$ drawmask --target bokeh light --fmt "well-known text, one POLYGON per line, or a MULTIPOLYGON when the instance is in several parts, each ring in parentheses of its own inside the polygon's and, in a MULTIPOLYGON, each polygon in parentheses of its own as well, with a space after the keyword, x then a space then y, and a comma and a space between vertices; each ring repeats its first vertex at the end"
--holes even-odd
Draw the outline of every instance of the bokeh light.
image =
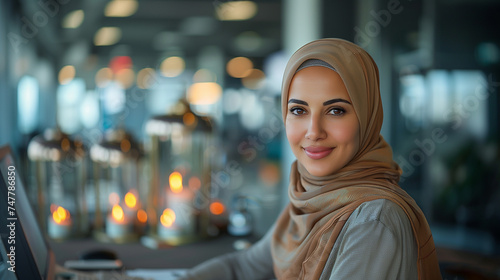
POLYGON ((63 28, 74 29, 79 27, 82 23, 84 19, 84 11, 82 10, 76 10, 69 13, 63 18, 62 22, 62 26, 63 28))
POLYGON ((62 84, 67 84, 73 80, 75 76, 76 72, 75 67, 72 65, 67 65, 63 67, 60 69, 58 77, 59 84, 64 85, 62 84))
POLYGON ((114 205, 119 204, 120 200, 120 198, 118 194, 114 192, 112 192, 109 196, 109 203, 110 205, 114 205))
POLYGON ((142 89, 148 89, 155 83, 156 79, 156 73, 154 69, 150 68, 144 68, 139 71, 137 75, 137 79, 136 82, 138 87, 142 89))
POLYGON ((207 69, 198 69, 193 76, 193 81, 194 83, 209 82, 216 82, 217 80, 216 74, 211 71, 207 69))
POLYGON ((116 44, 121 38, 121 29, 117 27, 101 27, 96 33, 94 37, 94 45, 97 46, 107 46, 116 44))
POLYGON ((188 184, 190 189, 194 191, 198 190, 201 186, 201 182, 199 178, 194 176, 190 178, 188 184))
POLYGON ((166 77, 175 77, 180 75, 185 69, 185 62, 183 58, 176 56, 172 56, 167 58, 161 63, 160 70, 162 75, 166 77))
POLYGON ((175 221, 176 217, 176 215, 174 211, 172 209, 168 208, 166 209, 165 209, 160 217, 160 221, 163 226, 168 227, 172 226, 175 221))
POLYGON ((226 70, 228 74, 232 77, 237 78, 241 78, 245 77, 250 74, 250 72, 253 68, 253 64, 251 60, 245 57, 235 57, 228 62, 226 66, 226 70))
POLYGON ((203 83, 195 83, 189 87, 187 95, 187 99, 190 104, 201 105, 208 105, 213 104, 219 100, 222 95, 222 88, 219 84, 212 82, 207 82, 203 83))
POLYGON ((239 21, 246 20, 250 19, 256 15, 258 8, 256 3, 252 1, 229 1, 219 4, 216 8, 216 13, 219 20, 226 21, 239 21))
POLYGON ((249 89, 255 90, 263 88, 265 84, 266 74, 265 76, 264 72, 258 69, 252 69, 246 77, 242 78, 242 82, 243 86, 249 89))
POLYGON ((131 88, 134 83, 135 75, 135 74, 133 70, 131 69, 122 69, 118 71, 115 76, 115 80, 125 89, 131 88))
POLYGON ((102 68, 98 71, 97 72, 95 76, 95 80, 96 86, 102 88, 106 87, 113 78, 113 73, 111 69, 106 67, 104 68, 102 68))
POLYGON ((139 209, 137 213, 137 220, 142 223, 146 223, 147 221, 148 216, 145 210, 141 209, 139 209))
POLYGON ((138 1, 136 0, 111 0, 106 6, 104 12, 105 16, 110 17, 127 17, 132 15, 137 11, 138 7, 138 1))
POLYGON ((183 122, 187 127, 196 125, 197 120, 195 115, 193 113, 189 112, 188 112, 183 115, 183 122))
POLYGON ((182 176, 179 172, 175 171, 169 177, 169 182, 172 192, 177 193, 181 192, 183 190, 182 181, 182 176))
POLYGON ((126 205, 130 208, 134 208, 137 204, 137 199, 135 195, 133 193, 129 192, 125 195, 124 200, 126 205))
POLYGON ((124 213, 122 208, 118 205, 114 205, 112 209, 112 216, 116 221, 120 221, 119 222, 124 220, 124 213))
POLYGON ((210 212, 215 215, 219 215, 223 214, 225 210, 225 206, 220 202, 216 201, 217 202, 212 202, 210 205, 210 212))

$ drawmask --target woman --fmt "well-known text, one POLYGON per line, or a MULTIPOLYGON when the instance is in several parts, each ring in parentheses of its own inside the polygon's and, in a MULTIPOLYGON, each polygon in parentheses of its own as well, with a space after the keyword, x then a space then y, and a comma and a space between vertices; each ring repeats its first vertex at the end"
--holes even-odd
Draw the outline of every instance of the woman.
POLYGON ((188 279, 441 279, 432 235, 424 215, 411 197, 397 185, 402 170, 392 159, 392 150, 380 134, 383 116, 379 87, 378 69, 372 58, 361 48, 347 41, 339 39, 321 39, 307 44, 301 48, 290 58, 285 71, 282 89, 282 110, 288 141, 297 160, 292 166, 289 189, 290 203, 264 238, 247 250, 210 260, 188 271, 188 279))

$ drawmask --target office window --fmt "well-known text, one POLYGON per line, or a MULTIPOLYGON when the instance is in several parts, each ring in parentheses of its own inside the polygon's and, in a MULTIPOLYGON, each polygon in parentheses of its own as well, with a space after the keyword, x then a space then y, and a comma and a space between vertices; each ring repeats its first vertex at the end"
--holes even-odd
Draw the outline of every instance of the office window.
POLYGON ((84 80, 80 78, 76 78, 68 83, 59 86, 57 92, 57 119, 60 129, 64 132, 68 134, 72 134, 77 132, 81 128, 80 111, 80 107, 84 96, 85 90, 85 84, 84 80))
POLYGON ((18 125, 20 133, 28 134, 32 132, 36 129, 38 123, 37 123, 39 107, 39 86, 38 82, 34 77, 28 76, 23 76, 20 80, 18 86, 18 96, 17 100, 18 110, 18 125))

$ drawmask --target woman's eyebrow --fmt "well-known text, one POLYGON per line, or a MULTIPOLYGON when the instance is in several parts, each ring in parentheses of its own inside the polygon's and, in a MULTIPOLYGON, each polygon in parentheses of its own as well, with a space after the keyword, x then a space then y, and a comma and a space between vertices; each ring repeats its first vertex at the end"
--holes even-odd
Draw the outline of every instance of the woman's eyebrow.
MULTIPOLYGON (((325 106, 336 103, 340 102, 350 104, 350 105, 352 104, 348 101, 344 99, 340 98, 335 98, 337 99, 332 99, 324 102, 323 105, 325 106)), ((288 104, 293 103, 301 104, 303 105, 308 106, 308 103, 304 101, 296 99, 290 99, 288 102, 288 104)))
POLYGON ((290 99, 288 102, 288 104, 293 103, 301 104, 307 106, 308 106, 308 103, 304 101, 296 99, 290 99))
POLYGON ((323 105, 325 106, 336 103, 341 102, 346 103, 351 105, 351 103, 350 102, 346 100, 341 98, 336 98, 338 99, 332 99, 324 102, 323 105))

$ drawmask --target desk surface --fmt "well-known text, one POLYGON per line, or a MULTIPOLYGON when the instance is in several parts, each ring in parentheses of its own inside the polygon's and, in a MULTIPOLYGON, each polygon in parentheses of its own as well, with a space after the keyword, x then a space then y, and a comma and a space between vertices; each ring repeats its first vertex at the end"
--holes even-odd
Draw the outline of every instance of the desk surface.
MULTIPOLYGON (((142 268, 149 269, 190 268, 208 259, 227 253, 235 251, 233 245, 235 241, 242 240, 246 240, 252 242, 256 242, 259 237, 248 237, 242 238, 225 235, 216 238, 204 240, 189 244, 173 247, 158 249, 151 249, 139 243, 120 244, 100 243, 92 239, 69 240, 64 242, 60 242, 50 241, 51 245, 55 253, 57 262, 62 265, 66 260, 73 260, 78 259, 83 252, 94 249, 108 249, 116 252, 124 264, 126 269, 137 269, 142 268)), ((474 275, 482 278, 476 279, 500 279, 500 257, 484 256, 473 253, 438 247, 437 254, 441 264, 441 271, 446 279, 454 279, 458 275, 462 276, 467 275, 474 275)))
POLYGON ((55 254, 57 262, 62 265, 66 260, 77 260, 81 254, 89 250, 100 249, 105 249, 114 251, 122 261, 126 269, 149 268, 190 268, 206 260, 219 255, 235 251, 233 245, 235 241, 242 240, 253 242, 257 241, 258 237, 236 237, 225 235, 216 238, 203 240, 188 244, 172 247, 157 249, 151 249, 144 246, 140 243, 116 244, 108 243, 100 243, 92 239, 83 239, 69 240, 62 242, 49 241, 55 254))

